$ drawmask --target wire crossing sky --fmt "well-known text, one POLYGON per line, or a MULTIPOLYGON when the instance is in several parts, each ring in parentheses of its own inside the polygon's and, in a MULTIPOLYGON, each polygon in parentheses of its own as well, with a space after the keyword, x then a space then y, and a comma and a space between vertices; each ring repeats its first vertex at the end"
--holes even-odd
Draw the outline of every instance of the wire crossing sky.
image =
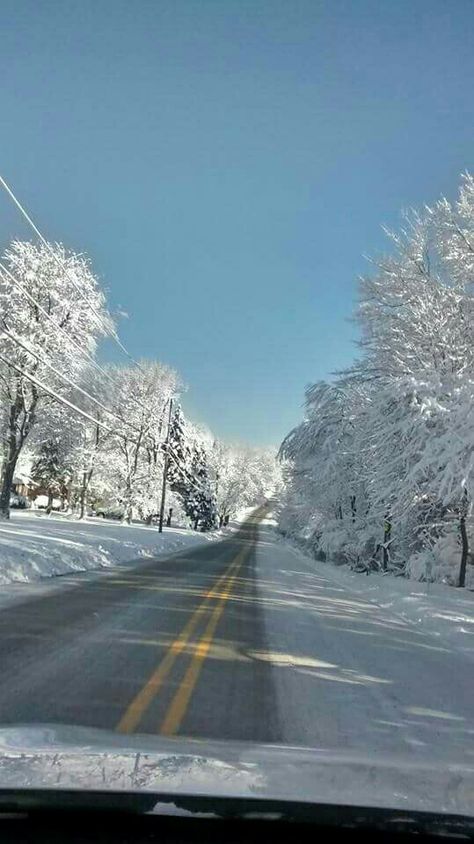
MULTIPOLYGON (((119 320, 119 336, 134 359, 155 357, 179 369, 188 385, 184 409, 223 437, 275 445, 300 417, 304 385, 347 365, 354 355, 355 328, 349 320, 355 300, 357 276, 368 269, 362 255, 378 253, 387 243, 380 224, 397 226, 401 209, 433 202, 441 194, 454 195, 461 171, 473 169, 474 120, 472 107, 474 8, 471 0, 372 1, 264 0, 153 0, 68 3, 4 0, 2 7, 1 93, 2 135, 0 171, 46 237, 89 254, 116 310, 129 315, 119 320)), ((32 232, 5 195, 0 198, 0 230, 2 251, 12 237, 31 238, 32 232)), ((124 360, 110 340, 104 348, 104 360, 124 360)))

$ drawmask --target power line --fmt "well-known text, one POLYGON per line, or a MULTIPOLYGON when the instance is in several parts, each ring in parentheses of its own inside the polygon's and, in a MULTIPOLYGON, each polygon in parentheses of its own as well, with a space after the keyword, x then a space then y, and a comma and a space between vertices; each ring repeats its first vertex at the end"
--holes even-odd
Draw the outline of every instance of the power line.
MULTIPOLYGON (((45 238, 34 222, 1 175, 0 176, 0 184, 5 190, 21 213, 43 244, 52 255, 55 261, 59 264, 60 268, 68 273, 69 269, 66 265, 64 266, 49 242, 45 238)), ((70 280, 78 293, 87 303, 89 307, 95 314, 101 328, 104 328, 103 317, 98 313, 93 305, 87 299, 74 279, 70 275, 70 280)), ((110 333, 110 331, 105 333, 110 333)))
POLYGON ((57 376, 98 406, 107 413, 119 420, 123 424, 127 425, 135 431, 139 430, 136 426, 129 422, 109 408, 105 406, 102 402, 93 396, 76 383, 53 366, 44 355, 42 356, 28 346, 19 338, 7 329, 4 323, 4 327, 0 327, 0 331, 11 339, 15 343, 48 368, 57 376))
POLYGON ((169 444, 163 443, 169 451, 169 454, 174 462, 180 469, 183 474, 194 488, 202 492, 204 487, 203 488, 203 484, 198 484, 194 478, 191 476, 187 470, 180 462, 172 448, 170 448, 169 444))
POLYGON ((8 366, 13 369, 35 385, 39 387, 56 400, 73 410, 83 417, 97 425, 110 433, 120 436, 114 430, 86 412, 59 394, 39 379, 37 379, 32 375, 26 372, 17 364, 10 361, 0 353, 0 360, 8 366))
MULTIPOLYGON (((0 184, 4 189, 27 222, 59 266, 68 276, 73 286, 96 318, 99 327, 112 337, 123 353, 142 371, 143 368, 128 351, 121 341, 116 331, 105 325, 103 317, 85 295, 72 276, 66 262, 61 260, 53 248, 36 225, 5 180, 0 173, 0 184)), ((63 328, 28 292, 25 287, 18 281, 1 262, 0 267, 10 279, 27 297, 81 353, 94 367, 98 371, 113 383, 113 379, 63 328)), ((78 413, 111 433, 116 433, 110 428, 91 416, 26 372, 0 355, 0 360, 15 369, 26 378, 39 386, 54 398, 74 410, 78 413)), ((115 416, 122 422, 125 421, 77 385, 70 381, 62 374, 43 359, 42 362, 61 378, 69 383, 107 412, 115 416)), ((181 467, 182 471, 196 488, 198 488, 186 469, 181 467)), ((168 452, 177 465, 180 463, 172 451, 168 446, 168 452)), ((142 409, 148 412, 147 408, 133 397, 133 401, 142 409)), ((32 350, 22 346, 26 351, 39 359, 32 350)), ((13 335, 8 334, 14 341, 22 345, 13 335)), ((154 441, 154 445, 161 444, 154 441)), ((138 430, 134 425, 134 430, 138 430)))
POLYGON ((94 368, 107 378, 116 386, 113 379, 94 359, 61 325, 29 292, 23 284, 19 282, 0 260, 0 270, 6 274, 9 279, 27 298, 55 327, 91 364, 94 368))
POLYGON ((127 355, 134 365, 141 369, 141 366, 128 351, 121 341, 116 330, 105 325, 103 315, 100 314, 81 289, 71 274, 65 261, 61 261, 57 254, 50 244, 36 225, 26 210, 0 173, 0 184, 9 196, 24 218, 63 271, 65 271, 76 290, 95 316, 99 327, 112 337, 123 353, 127 355))
POLYGON ((10 361, 0 353, 0 360, 9 367, 13 369, 29 381, 37 386, 57 401, 77 413, 82 417, 93 423, 104 430, 120 439, 122 439, 128 443, 132 443, 139 448, 140 444, 138 441, 118 432, 84 410, 58 393, 39 379, 34 377, 32 374, 27 372, 17 364, 10 361))
MULTIPOLYGON (((0 270, 4 272, 10 280, 27 298, 55 327, 94 368, 97 371, 109 380, 116 389, 120 390, 120 386, 109 373, 100 366, 97 362, 63 327, 29 292, 24 285, 20 282, 15 277, 0 260, 0 270)), ((132 395, 131 400, 141 409, 148 413, 147 408, 132 395)))
MULTIPOLYGON (((21 367, 17 364, 10 361, 0 353, 0 360, 9 367, 13 369, 32 383, 37 386, 57 401, 77 413, 84 418, 111 434, 128 442, 131 442, 139 448, 140 444, 136 440, 132 440, 125 435, 121 434, 102 422, 62 396, 39 379, 28 373, 21 367)), ((197 489, 201 488, 195 482, 184 467, 181 467, 183 472, 188 478, 193 486, 197 489)), ((169 454, 178 466, 179 462, 171 448, 169 454)), ((155 446, 161 443, 154 443, 155 446)))
MULTIPOLYGON (((111 381, 113 385, 117 386, 114 380, 64 329, 43 307, 0 261, 0 268, 10 280, 28 299, 54 326, 91 364, 94 368, 111 381)), ((138 443, 118 433, 49 388, 43 383, 0 355, 0 359, 8 366, 13 368, 29 380, 38 385, 54 398, 90 421, 122 439, 129 441, 140 447, 138 443)), ((58 376, 64 380, 103 409, 137 431, 136 427, 117 415, 96 398, 92 396, 57 370, 46 359, 42 358, 10 332, 4 328, 1 330, 28 353, 40 360, 58 376)), ((184 467, 168 444, 168 454, 181 470, 191 485, 198 489, 202 489, 202 486, 198 486, 192 477, 184 467)), ((141 409, 148 413, 149 409, 133 397, 130 397, 141 409)), ((156 441, 149 433, 154 447, 161 445, 163 441, 156 441)))
MULTIPOLYGON (((41 380, 28 373, 21 367, 6 358, 0 352, 0 360, 9 367, 13 369, 32 383, 37 386, 57 401, 75 412, 87 420, 111 434, 127 442, 130 442, 140 448, 140 443, 114 430, 67 399, 48 386, 41 380)), ((180 466, 183 473, 194 487, 202 490, 202 486, 198 485, 184 467, 180 466)), ((180 465, 179 461, 176 457, 172 449, 168 448, 168 452, 171 457, 178 466, 180 465)), ((161 444, 154 442, 154 446, 161 444)))
MULTIPOLYGON (((107 413, 111 415, 134 431, 140 433, 140 429, 116 413, 105 405, 52 365, 46 356, 39 354, 28 346, 19 338, 7 329, 5 326, 0 327, 0 332, 6 335, 26 352, 50 369, 53 373, 93 402, 107 413)), ((138 441, 129 438, 107 427, 107 430, 115 434, 128 442, 129 441, 140 447, 138 441)), ((147 433, 144 435, 149 438, 154 448, 161 445, 165 441, 155 440, 151 434, 147 433)), ((88 417, 98 425, 102 424, 94 417, 88 417)), ((16 366, 2 358, 9 366, 16 366)), ((171 449, 169 449, 170 454, 175 461, 178 462, 176 458, 171 453, 171 449)), ((79 413, 85 413, 81 408, 77 408, 79 413)), ((70 408, 76 408, 77 406, 69 403, 70 408)), ((43 388, 47 391, 50 389, 43 384, 43 388)), ((21 372, 28 378, 31 378, 27 373, 21 372)), ((68 401, 63 397, 58 399, 68 401)), ((144 441, 143 447, 148 447, 144 441)))

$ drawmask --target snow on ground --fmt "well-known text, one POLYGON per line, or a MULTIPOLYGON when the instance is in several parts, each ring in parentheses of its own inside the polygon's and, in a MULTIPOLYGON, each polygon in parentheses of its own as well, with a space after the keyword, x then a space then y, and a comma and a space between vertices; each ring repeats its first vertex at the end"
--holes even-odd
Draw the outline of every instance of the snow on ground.
MULTIPOLYGON (((427 594, 413 589, 414 583, 390 577, 358 575, 345 568, 317 562, 278 537, 272 525, 261 529, 256 555, 257 592, 263 647, 249 650, 247 655, 270 666, 276 735, 283 736, 286 744, 363 754, 369 759, 384 761, 390 757, 403 773, 414 764, 425 763, 432 769, 454 771, 451 766, 466 765, 472 770, 474 757, 473 732, 472 634, 461 631, 466 619, 474 619, 472 593, 441 586, 427 594), (456 618, 462 615, 463 623, 458 625, 456 618)), ((378 784, 375 771, 371 783, 378 784)), ((423 791, 427 784, 421 777, 423 791)))
POLYGON ((34 512, 12 511, 10 521, 0 523, 0 583, 29 582, 48 577, 110 566, 119 563, 176 552, 185 547, 222 538, 222 532, 201 533, 182 528, 168 528, 160 535, 157 528, 143 525, 124 525, 99 519, 90 519, 79 521, 73 517, 47 515, 34 512))
POLYGON ((315 566, 317 571, 345 586, 370 601, 413 624, 421 631, 432 633, 450 641, 451 645, 474 658, 474 592, 467 589, 460 589, 437 583, 420 583, 408 579, 373 573, 368 576, 351 571, 347 566, 336 567, 315 560, 315 566))
MULTIPOLYGON (((474 659, 474 592, 468 589, 460 589, 436 583, 422 583, 404 578, 372 572, 368 575, 354 572, 346 565, 337 566, 332 563, 318 561, 306 554, 287 539, 280 536, 280 541, 305 560, 305 566, 311 566, 314 572, 343 587, 412 624, 421 632, 431 633, 448 641, 456 650, 460 650, 474 659)), ((272 514, 267 514, 267 523, 272 525, 272 514)))
POLYGON ((240 523, 244 521, 256 510, 255 506, 250 507, 244 507, 239 510, 236 515, 234 520, 236 523, 240 523))

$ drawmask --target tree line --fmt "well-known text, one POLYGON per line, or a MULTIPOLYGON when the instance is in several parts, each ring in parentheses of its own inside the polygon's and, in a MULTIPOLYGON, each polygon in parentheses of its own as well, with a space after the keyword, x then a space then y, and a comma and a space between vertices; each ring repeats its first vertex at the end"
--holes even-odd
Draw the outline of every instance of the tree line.
POLYGON ((125 366, 98 363, 98 349, 102 340, 115 331, 115 323, 107 308, 106 298, 88 258, 66 249, 63 245, 13 240, 0 261, 0 425, 2 466, 0 492, 0 517, 8 519, 15 475, 20 468, 32 487, 46 491, 51 505, 55 497, 81 518, 93 510, 114 511, 127 523, 136 518, 150 523, 160 510, 163 474, 167 482, 167 513, 172 508, 175 522, 207 530, 221 525, 240 508, 259 503, 274 485, 279 472, 272 452, 226 444, 215 439, 210 432, 186 419, 178 401, 184 386, 178 372, 157 360, 142 360, 125 366))
POLYGON ((306 389, 304 420, 287 435, 280 449, 287 482, 280 520, 280 529, 309 546, 317 556, 350 563, 356 569, 367 571, 374 568, 428 581, 437 580, 460 586, 474 582, 469 543, 474 482, 474 180, 470 174, 463 175, 455 203, 444 198, 421 211, 405 213, 399 232, 387 232, 391 243, 390 253, 372 260, 372 271, 359 282, 359 300, 355 315, 360 331, 359 356, 347 370, 337 374, 331 382, 317 382, 306 389))

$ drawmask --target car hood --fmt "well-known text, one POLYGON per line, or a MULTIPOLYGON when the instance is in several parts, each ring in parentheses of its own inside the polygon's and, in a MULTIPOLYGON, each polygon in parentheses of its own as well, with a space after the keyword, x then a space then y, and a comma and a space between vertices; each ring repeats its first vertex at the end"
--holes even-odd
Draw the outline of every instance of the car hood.
POLYGON ((412 756, 398 756, 381 753, 362 754, 321 748, 310 748, 228 741, 224 742, 138 735, 128 736, 101 730, 70 726, 44 724, 0 728, 0 791, 32 789, 134 792, 182 797, 186 795, 226 798, 253 798, 259 801, 290 801, 443 813, 474 815, 474 767, 443 759, 421 760, 412 756))

